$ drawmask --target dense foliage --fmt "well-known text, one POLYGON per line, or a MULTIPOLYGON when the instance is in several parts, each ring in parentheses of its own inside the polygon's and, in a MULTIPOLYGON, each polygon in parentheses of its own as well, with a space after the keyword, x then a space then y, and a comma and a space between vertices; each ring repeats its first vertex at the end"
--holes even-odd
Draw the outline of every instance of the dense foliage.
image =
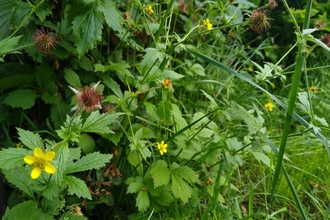
POLYGON ((330 38, 327 13, 330 9, 330 1, 222 0, 209 1, 167 0, 162 1, 82 0, 65 1, 49 0, 0 0, 0 147, 0 167, 4 178, 0 206, 5 206, 3 219, 201 219, 326 219, 330 217, 329 170, 330 151, 328 142, 330 98, 328 72, 330 38))

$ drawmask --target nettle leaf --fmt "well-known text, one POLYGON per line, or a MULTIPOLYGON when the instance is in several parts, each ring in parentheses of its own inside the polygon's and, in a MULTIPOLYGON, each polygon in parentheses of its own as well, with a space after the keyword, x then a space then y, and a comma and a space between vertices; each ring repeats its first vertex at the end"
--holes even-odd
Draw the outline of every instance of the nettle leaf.
POLYGON ((23 109, 23 110, 31 108, 35 103, 35 99, 37 98, 37 94, 34 90, 24 89, 19 89, 17 90, 12 92, 8 95, 4 101, 4 103, 14 108, 17 107, 19 107, 23 109))
POLYGON ((82 86, 80 80, 80 79, 77 73, 76 73, 70 69, 65 68, 64 73, 65 73, 64 77, 68 84, 75 88, 82 88, 82 86))
POLYGON ((19 40, 22 36, 16 36, 14 37, 9 37, 0 41, 0 55, 3 55, 10 52, 13 52, 15 46, 18 44, 19 40))
POLYGON ((150 200, 148 194, 148 192, 147 191, 143 191, 141 190, 138 194, 136 201, 136 206, 138 207, 138 211, 141 212, 145 212, 149 206, 150 204, 150 200))
POLYGON ((101 134, 108 133, 113 133, 108 126, 116 120, 122 113, 117 113, 111 114, 107 113, 101 114, 97 111, 95 111, 91 113, 84 123, 81 129, 81 132, 92 132, 101 134))
POLYGON ((92 200, 92 198, 88 188, 84 181, 73 176, 66 176, 63 178, 64 182, 68 184, 68 194, 70 195, 74 195, 74 194, 79 197, 85 198, 91 200, 92 200))
POLYGON ((156 166, 151 169, 151 173, 154 181, 154 184, 155 188, 156 188, 163 185, 167 185, 170 181, 170 176, 171 172, 168 167, 166 162, 162 160, 158 160, 156 166))
POLYGON ((26 146, 32 150, 34 150, 34 148, 38 147, 42 148, 43 147, 43 143, 42 139, 39 134, 36 134, 30 131, 21 129, 22 128, 17 128, 20 141, 26 146))
POLYGON ((75 142, 79 142, 80 132, 82 125, 82 120, 80 116, 75 117, 72 119, 68 114, 65 123, 64 121, 64 126, 61 126, 61 130, 56 130, 58 136, 64 140, 69 140, 75 142))
POLYGON ((12 208, 11 209, 7 209, 4 217, 3 220, 9 220, 13 219, 22 220, 22 219, 27 220, 32 220, 39 219, 38 216, 42 214, 45 214, 42 210, 38 208, 38 206, 37 202, 30 200, 29 201, 25 201, 16 205, 12 208))
POLYGON ((188 198, 191 197, 191 190, 189 185, 185 182, 181 176, 176 173, 171 173, 172 187, 173 194, 175 198, 180 198, 184 203, 188 202, 188 198))
MULTIPOLYGON (((2 171, 8 181, 9 182, 14 185, 20 190, 25 193, 32 198, 34 197, 33 192, 32 190, 31 192, 31 185, 30 187, 31 182, 31 178, 29 173, 28 170, 22 166, 14 169, 3 169, 2 171)), ((24 159, 22 158, 21 158, 22 160, 24 159)))
POLYGON ((112 0, 108 0, 106 1, 101 1, 98 5, 98 10, 102 12, 104 15, 105 20, 108 26, 112 28, 113 30, 117 31, 121 31, 122 29, 121 24, 120 26, 121 21, 121 17, 119 13, 116 9, 118 8, 112 0))
POLYGON ((79 8, 80 15, 76 16, 72 23, 73 33, 75 45, 77 46, 77 51, 80 57, 86 52, 94 47, 97 41, 100 41, 102 36, 102 13, 97 10, 97 3, 91 3, 79 8))
POLYGON ((80 172, 93 169, 97 169, 101 167, 105 166, 105 164, 109 162, 112 157, 112 155, 110 154, 101 154, 98 152, 94 152, 83 157, 79 160, 74 163, 68 167, 66 168, 64 173, 67 174, 71 173, 80 172))
POLYGON ((30 151, 26 149, 20 148, 9 148, 7 149, 2 149, 0 152, 0 168, 3 169, 10 169, 24 165, 25 163, 23 159, 24 157, 25 156, 30 154, 30 151))

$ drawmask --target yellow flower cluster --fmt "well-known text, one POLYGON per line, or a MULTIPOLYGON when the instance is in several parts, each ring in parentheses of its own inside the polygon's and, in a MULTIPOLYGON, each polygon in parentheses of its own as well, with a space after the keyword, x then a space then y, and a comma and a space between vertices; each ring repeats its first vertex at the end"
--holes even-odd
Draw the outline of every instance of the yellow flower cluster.
POLYGON ((203 20, 203 25, 207 30, 211 30, 213 25, 211 24, 213 23, 210 23, 209 19, 205 19, 207 20, 203 20))
POLYGON ((146 12, 150 15, 151 15, 155 12, 154 11, 151 5, 150 5, 146 8, 146 12))
POLYGON ((273 111, 274 105, 274 104, 270 102, 264 105, 265 107, 268 111, 273 111))

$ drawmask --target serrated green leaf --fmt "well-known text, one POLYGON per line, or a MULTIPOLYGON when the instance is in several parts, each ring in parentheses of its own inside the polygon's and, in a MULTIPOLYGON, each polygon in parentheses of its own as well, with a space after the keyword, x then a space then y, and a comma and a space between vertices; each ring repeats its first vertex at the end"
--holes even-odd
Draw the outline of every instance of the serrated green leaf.
POLYGON ((271 166, 271 162, 269 157, 263 153, 261 152, 252 152, 252 153, 257 160, 262 162, 263 163, 267 166, 269 167, 271 166))
POLYGON ((103 81, 104 84, 113 91, 116 96, 120 98, 123 98, 123 94, 118 83, 111 78, 110 77, 109 75, 103 74, 102 73, 101 77, 103 81))
POLYGON ((171 172, 168 167, 166 162, 162 160, 158 160, 156 166, 151 169, 151 172, 154 183, 155 188, 156 188, 163 185, 167 185, 170 181, 170 176, 171 172))
POLYGON ((179 176, 183 179, 190 183, 193 183, 198 180, 197 176, 194 171, 190 168, 186 166, 180 166, 171 170, 171 174, 175 174, 179 176))
POLYGON ((119 13, 116 9, 118 8, 112 0, 108 0, 106 1, 100 1, 99 5, 98 6, 98 10, 102 12, 104 15, 105 20, 109 27, 110 27, 114 30, 120 32, 122 29, 121 24, 120 26, 121 21, 121 17, 119 13))
POLYGON ((20 75, 7 77, 0 79, 0 92, 13 88, 16 88, 23 85, 28 85, 32 84, 34 79, 34 75, 32 74, 24 74, 20 75))
POLYGON ((162 72, 162 77, 166 78, 175 79, 179 79, 184 77, 184 75, 179 74, 174 71, 170 70, 165 70, 163 71, 162 72))
POLYGON ((2 149, 0 152, 0 168, 3 169, 10 169, 24 165, 25 163, 23 158, 31 153, 30 151, 22 148, 10 148, 6 149, 2 149))
POLYGON ((158 59, 158 61, 162 61, 163 60, 165 56, 163 52, 156 48, 148 48, 144 51, 146 51, 146 53, 143 57, 142 62, 141 60, 141 65, 145 71, 144 70, 143 75, 147 73, 148 66, 149 67, 151 67, 158 59))
POLYGON ((190 186, 178 175, 174 173, 171 173, 172 187, 172 191, 175 198, 180 198, 184 203, 188 202, 188 198, 191 197, 191 193, 190 186))
POLYGON ((149 198, 148 193, 147 191, 143 191, 141 190, 138 194, 136 201, 136 206, 138 207, 138 211, 141 212, 145 212, 149 206, 150 204, 150 202, 149 198))
POLYGON ((110 133, 112 132, 109 128, 108 126, 116 120, 122 113, 117 113, 111 114, 107 113, 101 114, 97 111, 95 111, 91 113, 84 123, 81 129, 82 132, 91 132, 103 134, 106 133, 110 133))
POLYGON ((127 76, 133 78, 134 78, 130 71, 128 69, 131 67, 126 63, 111 63, 110 65, 106 65, 106 66, 100 64, 96 64, 94 65, 95 69, 95 71, 99 71, 105 73, 103 72, 110 71, 116 71, 119 75, 120 76, 125 77, 123 76, 127 76))
MULTIPOLYGON (((15 9, 12 15, 10 24, 13 25, 14 28, 21 24, 26 17, 27 17, 31 10, 31 6, 26 2, 15 1, 15 9)), ((26 25, 29 23, 30 19, 24 24, 26 25)))
POLYGON ((68 114, 65 122, 64 125, 65 126, 61 126, 61 130, 56 130, 57 133, 59 137, 60 137, 64 140, 68 140, 72 141, 77 142, 79 141, 81 126, 82 128, 82 120, 80 115, 77 116, 72 119, 68 114))
POLYGON ((40 7, 39 6, 35 12, 39 19, 43 22, 45 20, 46 16, 52 14, 52 11, 51 4, 41 4, 40 7))
POLYGON ((6 218, 2 220, 17 220, 33 220, 38 219, 38 217, 41 213, 45 213, 40 209, 39 210, 38 206, 37 202, 33 201, 29 200, 31 201, 25 201, 14 206, 13 208, 9 209, 6 210, 6 215, 5 213, 6 218))
POLYGON ((44 93, 41 95, 41 99, 47 104, 59 104, 61 100, 61 98, 56 94, 52 95, 48 93, 44 93))
POLYGON ((143 182, 143 178, 139 176, 135 178, 135 181, 130 183, 127 190, 127 193, 135 193, 139 191, 140 189, 141 191, 141 188, 145 187, 145 184, 143 182))
POLYGON ((102 16, 101 12, 97 10, 96 3, 92 3, 83 6, 82 8, 79 8, 80 15, 76 16, 72 23, 74 25, 72 26, 75 45, 77 46, 77 51, 80 57, 86 52, 94 47, 97 41, 100 41, 102 36, 102 16))
POLYGON ((55 181, 58 185, 61 185, 62 181, 63 181, 64 171, 66 169, 68 162, 68 160, 70 153, 67 141, 63 141, 59 143, 58 143, 55 150, 56 156, 55 155, 56 165, 56 170, 55 174, 53 174, 55 181))
POLYGON ((64 77, 68 84, 75 88, 82 88, 82 86, 80 80, 80 79, 77 73, 76 73, 70 69, 65 68, 64 73, 65 73, 64 77))
POLYGON ((156 106, 150 103, 145 101, 144 104, 145 105, 147 114, 151 117, 153 121, 159 122, 160 120, 160 118, 159 118, 156 106))
POLYGON ((37 95, 35 91, 34 90, 24 89, 21 89, 14 91, 9 94, 4 101, 4 103, 14 108, 17 107, 19 107, 23 109, 23 110, 31 108, 35 103, 35 99, 37 98, 37 95))
POLYGON ((195 64, 193 64, 190 68, 189 70, 195 74, 196 74, 200 76, 205 76, 205 71, 202 65, 201 65, 197 63, 195 64))
POLYGON ((19 40, 22 36, 17 36, 13 37, 9 37, 0 41, 0 55, 2 55, 6 54, 10 52, 14 52, 14 47, 18 44, 19 40))
POLYGON ((34 198, 33 193, 30 186, 32 180, 28 171, 28 170, 23 167, 18 167, 14 169, 3 169, 2 171, 6 178, 10 183, 14 185, 20 190, 25 193, 32 198, 34 198))
POLYGON ((63 178, 64 182, 68 184, 68 194, 70 195, 74 195, 74 194, 79 197, 85 198, 91 200, 92 198, 87 186, 84 181, 73 176, 66 176, 63 178))
POLYGON ((34 150, 34 148, 38 147, 42 148, 43 146, 43 142, 39 134, 36 134, 30 131, 21 129, 22 128, 17 128, 20 141, 26 146, 32 150, 34 150))
POLYGON ((93 169, 97 169, 101 167, 105 166, 106 163, 110 162, 110 160, 112 157, 112 155, 110 154, 101 154, 98 152, 94 152, 83 157, 70 166, 66 168, 64 173, 67 174, 71 173, 80 172, 93 169))
POLYGON ((9 0, 0 0, 0 8, 1 14, 0 18, 2 26, 1 24, 0 29, 0 39, 3 39, 10 35, 11 30, 9 28, 10 24, 10 20, 13 12, 14 11, 15 1, 9 0))

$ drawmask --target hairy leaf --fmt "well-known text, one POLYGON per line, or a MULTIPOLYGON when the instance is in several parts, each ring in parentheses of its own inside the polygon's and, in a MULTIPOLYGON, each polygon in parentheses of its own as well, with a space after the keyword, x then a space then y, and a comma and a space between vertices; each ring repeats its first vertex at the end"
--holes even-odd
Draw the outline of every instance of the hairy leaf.
POLYGON ((14 185, 20 190, 25 193, 32 198, 34 198, 34 196, 30 185, 32 180, 30 176, 30 174, 27 169, 26 170, 23 166, 12 169, 3 169, 2 171, 8 181, 9 182, 14 185))
POLYGON ((25 163, 23 158, 31 153, 30 151, 22 148, 10 148, 6 149, 2 149, 0 152, 0 168, 3 169, 10 169, 21 166, 25 163))
POLYGON ((158 160, 156 166, 151 169, 151 171, 152 177, 154 181, 154 184, 155 188, 156 188, 163 185, 167 185, 168 184, 170 180, 170 176, 171 172, 168 167, 166 162, 162 160, 158 160))
POLYGON ((112 132, 108 126, 113 122, 114 122, 116 118, 120 116, 123 113, 107 114, 109 113, 101 114, 97 111, 95 111, 91 113, 84 123, 82 127, 82 132, 91 132, 103 134, 106 133, 112 133, 112 132))
POLYGON ((79 160, 74 163, 70 166, 65 169, 65 174, 80 172, 93 169, 97 169, 101 167, 105 166, 105 164, 109 162, 112 157, 112 155, 110 154, 101 154, 98 152, 94 152, 83 157, 79 160))
POLYGON ((17 107, 19 107, 23 109, 23 110, 31 108, 35 103, 35 99, 37 98, 37 95, 35 91, 34 90, 24 89, 19 89, 17 90, 12 92, 8 95, 4 101, 4 103, 14 108, 17 107))
POLYGON ((63 178, 64 182, 68 184, 68 194, 70 195, 74 195, 74 194, 79 197, 86 198, 90 200, 92 199, 91 195, 87 186, 84 181, 73 176, 66 176, 63 178))
POLYGON ((77 11, 79 8, 80 15, 76 16, 72 23, 73 33, 75 45, 77 46, 77 50, 80 57, 86 52, 91 49, 95 46, 96 42, 101 40, 102 32, 102 13, 97 10, 96 3, 91 3, 78 8, 77 7, 77 11))
POLYGON ((30 131, 21 129, 22 128, 17 128, 20 141, 26 146, 32 150, 34 150, 34 148, 38 147, 42 148, 43 146, 43 142, 39 134, 36 134, 30 131))

